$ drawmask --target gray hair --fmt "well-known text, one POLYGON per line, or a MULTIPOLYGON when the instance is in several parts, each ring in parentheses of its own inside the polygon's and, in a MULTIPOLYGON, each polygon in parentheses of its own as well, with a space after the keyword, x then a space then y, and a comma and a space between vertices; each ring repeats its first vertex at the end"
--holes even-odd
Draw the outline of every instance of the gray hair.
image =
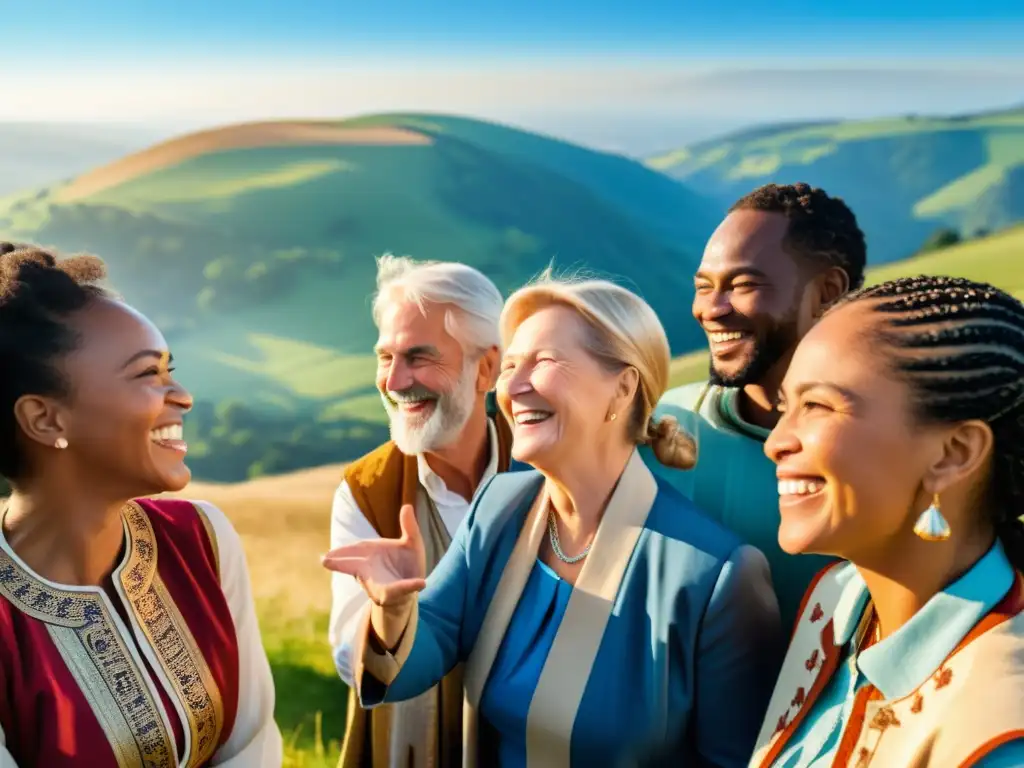
POLYGON ((445 314, 445 328, 469 352, 481 352, 491 347, 501 348, 499 322, 503 306, 503 297, 493 282, 477 269, 457 262, 417 261, 409 257, 385 254, 377 258, 377 291, 373 299, 372 316, 375 324, 379 327, 381 314, 388 305, 397 300, 413 301, 424 314, 428 303, 452 306, 445 314))

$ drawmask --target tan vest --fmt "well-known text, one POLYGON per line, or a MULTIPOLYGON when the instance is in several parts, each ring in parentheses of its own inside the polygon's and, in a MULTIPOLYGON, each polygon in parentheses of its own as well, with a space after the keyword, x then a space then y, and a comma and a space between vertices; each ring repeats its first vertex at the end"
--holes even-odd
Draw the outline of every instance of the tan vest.
MULTIPOLYGON (((434 698, 433 714, 437 721, 436 739, 428 739, 424 747, 429 754, 417 756, 412 746, 405 755, 392 755, 394 741, 392 727, 397 705, 387 705, 368 710, 360 707, 353 688, 349 690, 346 730, 339 768, 385 768, 424 765, 443 768, 462 765, 463 670, 460 665, 447 675, 435 689, 423 695, 423 699, 434 698)), ((428 570, 433 568, 447 546, 447 535, 419 481, 417 456, 404 454, 390 441, 345 468, 344 477, 361 512, 382 538, 398 538, 401 534, 398 513, 403 504, 414 504, 428 550, 428 570), (432 537, 427 526, 435 527, 437 535, 432 537), (445 545, 429 546, 432 539, 445 545)), ((500 414, 491 415, 498 433, 498 472, 508 471, 512 438, 510 428, 500 414)))
MULTIPOLYGON (((961 768, 972 765, 1001 745, 1024 735, 1024 578, 1019 572, 1009 593, 961 642, 927 681, 906 697, 887 701, 870 683, 859 690, 832 765, 836 768, 961 768)), ((834 577, 841 563, 824 570, 809 589, 749 768, 768 768, 774 764, 837 669, 843 649, 834 644, 832 616, 842 590, 834 577)))

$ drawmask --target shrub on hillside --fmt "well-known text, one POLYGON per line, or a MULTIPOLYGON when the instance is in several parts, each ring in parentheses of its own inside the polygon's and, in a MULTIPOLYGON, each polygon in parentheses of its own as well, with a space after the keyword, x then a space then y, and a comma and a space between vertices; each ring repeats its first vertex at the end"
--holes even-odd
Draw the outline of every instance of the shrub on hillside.
POLYGON ((226 482, 240 481, 264 475, 281 473, 314 466, 351 460, 371 450, 389 438, 386 425, 350 419, 325 422, 317 421, 311 414, 289 415, 272 415, 254 409, 235 399, 218 403, 198 402, 185 421, 185 435, 189 445, 189 464, 196 478, 226 482))
POLYGON ((236 308, 260 304, 286 293, 304 270, 334 268, 342 262, 342 254, 332 247, 281 247, 251 241, 237 234, 203 226, 182 224, 150 213, 130 211, 115 206, 74 204, 46 206, 44 223, 35 239, 61 249, 95 252, 117 267, 112 276, 119 286, 124 286, 130 300, 153 314, 162 312, 186 317, 196 310, 236 308))
POLYGON ((920 252, 924 253, 945 248, 960 243, 962 240, 960 233, 956 230, 951 228, 940 228, 931 235, 928 238, 920 248, 920 252))

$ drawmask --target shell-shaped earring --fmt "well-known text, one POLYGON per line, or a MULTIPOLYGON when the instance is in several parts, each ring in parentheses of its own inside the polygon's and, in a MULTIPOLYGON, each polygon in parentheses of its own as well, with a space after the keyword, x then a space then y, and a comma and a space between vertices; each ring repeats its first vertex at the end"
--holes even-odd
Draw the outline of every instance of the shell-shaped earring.
POLYGON ((951 534, 950 526, 942 514, 940 509, 939 496, 936 492, 931 505, 918 517, 913 530, 915 534, 923 540, 932 542, 947 540, 951 534))
POLYGON ((616 420, 617 416, 616 412, 612 412, 608 417, 608 421, 612 421, 616 420))
POLYGON ((54 447, 59 450, 63 450, 67 448, 69 444, 67 439, 63 436, 55 439, 54 447))

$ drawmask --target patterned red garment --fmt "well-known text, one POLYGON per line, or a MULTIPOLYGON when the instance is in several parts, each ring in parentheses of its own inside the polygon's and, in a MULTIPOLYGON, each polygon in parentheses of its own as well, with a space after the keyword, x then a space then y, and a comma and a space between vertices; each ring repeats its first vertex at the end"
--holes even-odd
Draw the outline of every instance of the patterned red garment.
POLYGON ((220 583, 217 539, 203 510, 187 501, 146 499, 129 504, 124 511, 126 543, 122 564, 115 570, 107 590, 58 586, 31 572, 5 545, 0 550, 0 723, 7 748, 19 765, 58 768, 87 765, 97 768, 204 766, 232 733, 239 696, 239 650, 233 620, 220 583))

